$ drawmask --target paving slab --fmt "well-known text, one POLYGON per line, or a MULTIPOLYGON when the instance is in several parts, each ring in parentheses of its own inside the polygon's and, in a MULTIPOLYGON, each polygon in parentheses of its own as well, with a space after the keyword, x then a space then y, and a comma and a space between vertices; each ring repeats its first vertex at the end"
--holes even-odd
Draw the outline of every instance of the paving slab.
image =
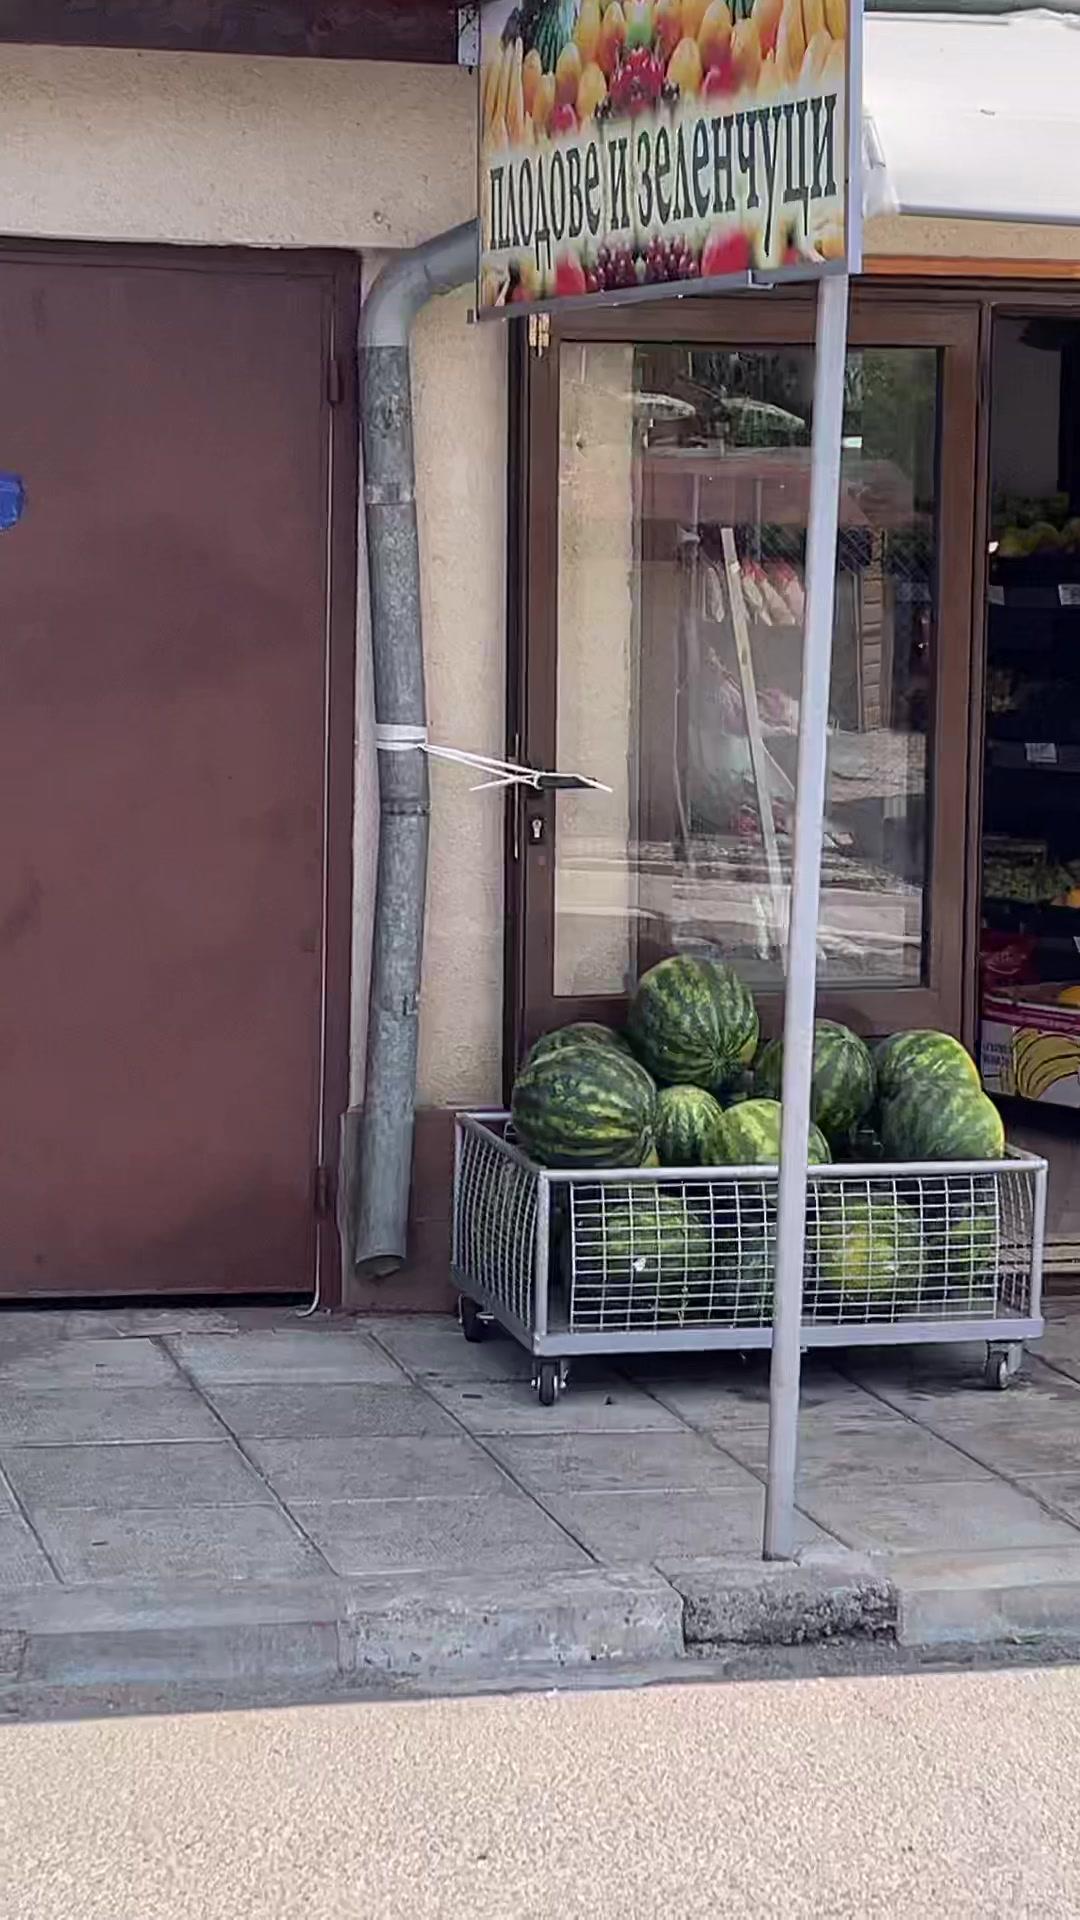
POLYGON ((738 1462, 697 1434, 678 1432, 610 1434, 595 1433, 540 1435, 492 1438, 488 1443, 492 1451, 524 1486, 537 1493, 608 1492, 663 1489, 698 1490, 753 1485, 753 1476, 738 1462))
POLYGON ((62 1444, 121 1441, 126 1442, 215 1439, 221 1437, 220 1425, 196 1391, 181 1383, 170 1387, 75 1387, 62 1392, 19 1387, 0 1392, 0 1445, 21 1443, 62 1444))
POLYGON ((174 1510, 220 1505, 273 1504, 273 1494, 235 1446, 224 1435, 216 1441, 154 1442, 140 1444, 6 1447, 0 1450, 0 1463, 30 1515, 40 1508, 92 1508, 104 1511, 131 1508, 163 1508, 174 1510))
POLYGON ((512 1493, 462 1499, 432 1499, 343 1501, 314 1505, 294 1503, 291 1510, 336 1572, 353 1575, 416 1571, 426 1568, 475 1572, 552 1571, 588 1565, 588 1556, 551 1519, 523 1495, 512 1493))
MULTIPOLYGON (((171 1332, 213 1332, 233 1330, 238 1323, 235 1313, 213 1308, 196 1308, 181 1304, 157 1308, 107 1308, 101 1307, 65 1309, 50 1306, 28 1309, 0 1308, 0 1347, 14 1341, 48 1343, 78 1337, 101 1339, 152 1337, 171 1332)), ((278 1319, 283 1311, 280 1307, 272 1310, 278 1319)))
POLYGON ((37 1340, 29 1351, 22 1341, 0 1338, 0 1393, 14 1388, 68 1392, 72 1387, 179 1386, 183 1384, 168 1354, 156 1342, 145 1338, 121 1339, 80 1338, 37 1340))
MULTIPOLYGON (((603 1564, 652 1564, 664 1569, 665 1562, 718 1554, 746 1554, 761 1550, 764 1512, 764 1488, 760 1484, 705 1492, 629 1492, 544 1495, 545 1508, 603 1564)), ((814 1522, 800 1515, 797 1520, 797 1539, 804 1545, 827 1537, 814 1522)))
MULTIPOLYGON (((648 1389, 652 1396, 691 1426, 716 1431, 729 1426, 755 1426, 767 1428, 769 1413, 769 1385, 767 1372, 748 1369, 742 1373, 729 1371, 718 1377, 684 1377, 678 1374, 649 1378, 648 1389)), ((844 1408, 851 1414, 872 1418, 882 1411, 881 1404, 846 1377, 830 1369, 819 1368, 803 1369, 801 1401, 803 1412, 821 1406, 844 1408)))
POLYGON ((18 1511, 17 1504, 2 1469, 2 1462, 0 1462, 0 1515, 18 1511))
POLYGON ((207 1397, 228 1428, 242 1439, 277 1438, 298 1439, 420 1435, 444 1433, 457 1435, 461 1429, 426 1393, 413 1386, 331 1384, 222 1386, 206 1389, 207 1397))
POLYGON ((320 1571, 323 1563, 277 1508, 253 1507, 210 1508, 173 1513, 157 1509, 110 1512, 42 1509, 34 1514, 34 1526, 65 1584, 108 1584, 169 1578, 282 1579, 320 1571))
MULTIPOLYGON (((802 1415, 798 1438, 799 1485, 888 1486, 897 1482, 947 1482, 991 1480, 989 1470, 958 1448, 898 1415, 884 1414, 876 1420, 820 1408, 802 1415)), ((762 1478, 767 1470, 768 1428, 735 1426, 723 1431, 723 1444, 733 1456, 762 1478)))
POLYGON ((1080 1469, 1069 1472, 1030 1476, 1023 1480, 1023 1488, 1080 1529, 1080 1469))
POLYGON ((533 1362, 526 1350, 509 1336, 492 1330, 483 1342, 466 1342, 457 1321, 445 1318, 430 1321, 402 1317, 395 1321, 381 1320, 370 1329, 375 1339, 410 1373, 422 1379, 430 1376, 451 1380, 530 1378, 533 1362))
MULTIPOLYGON (((55 1584, 55 1575, 41 1547, 23 1518, 17 1514, 2 1514, 0 1518, 0 1596, 10 1589, 45 1586, 55 1584)), ((4 1623, 0 1613, 0 1627, 4 1623)))
POLYGON ((531 1433, 677 1431, 682 1425, 674 1413, 629 1383, 613 1375, 605 1382, 573 1382, 552 1408, 542 1408, 532 1387, 525 1381, 473 1381, 451 1382, 435 1379, 428 1382, 428 1392, 469 1430, 484 1435, 531 1433))
POLYGON ((1010 1479, 1023 1480, 1065 1470, 1074 1462, 1080 1462, 1080 1429, 1073 1423, 1034 1414, 1018 1421, 1007 1418, 975 1420, 968 1418, 927 1416, 955 1451, 962 1451, 985 1468, 1010 1479))
POLYGON ((997 1481, 978 1483, 887 1486, 850 1488, 826 1484, 804 1487, 800 1496, 803 1509, 848 1547, 877 1552, 974 1549, 1023 1551, 1027 1548, 1080 1545, 1080 1535, 1064 1521, 1047 1513, 1033 1498, 997 1481))
POLYGON ((980 1378, 967 1371, 956 1373, 940 1370, 919 1375, 899 1372, 894 1376, 881 1371, 860 1376, 881 1402, 913 1419, 938 1428, 948 1421, 971 1420, 998 1423, 1012 1419, 1040 1418, 1046 1413, 1080 1423, 1080 1386, 1058 1371, 1030 1356, 1004 1394, 988 1391, 980 1378))
POLYGON ((413 1498, 509 1492, 509 1481, 477 1441, 443 1434, 430 1437, 353 1438, 302 1440, 253 1440, 248 1443, 252 1457, 277 1494, 287 1504, 387 1498, 413 1498))
POLYGON ((199 1385, 279 1383, 296 1385, 322 1382, 406 1385, 406 1375, 376 1343, 355 1330, 308 1332, 289 1329, 261 1329, 227 1334, 174 1336, 165 1343, 182 1367, 199 1385))

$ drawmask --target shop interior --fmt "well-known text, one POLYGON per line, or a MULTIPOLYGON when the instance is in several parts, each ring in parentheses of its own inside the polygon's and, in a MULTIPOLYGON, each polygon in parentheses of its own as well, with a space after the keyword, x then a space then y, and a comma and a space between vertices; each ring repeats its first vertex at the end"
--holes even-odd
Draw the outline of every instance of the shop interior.
POLYGON ((1011 1138, 1048 1156, 1051 1168, 1047 1268, 1054 1273, 1080 1272, 1080 320, 1046 313, 998 319, 994 336, 990 463, 992 491, 987 600, 980 963, 981 1063, 988 1090, 1003 1097, 1011 1138))

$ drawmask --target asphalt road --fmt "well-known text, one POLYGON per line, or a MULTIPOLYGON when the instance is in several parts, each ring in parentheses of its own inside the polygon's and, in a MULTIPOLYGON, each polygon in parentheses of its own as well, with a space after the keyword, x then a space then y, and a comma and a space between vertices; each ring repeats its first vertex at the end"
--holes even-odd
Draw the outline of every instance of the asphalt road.
POLYGON ((808 1679, 106 1719, 0 1726, 0 1912, 5 1920, 477 1920, 739 1916, 1075 1916, 1080 1910, 1080 1667, 997 1672, 808 1679))

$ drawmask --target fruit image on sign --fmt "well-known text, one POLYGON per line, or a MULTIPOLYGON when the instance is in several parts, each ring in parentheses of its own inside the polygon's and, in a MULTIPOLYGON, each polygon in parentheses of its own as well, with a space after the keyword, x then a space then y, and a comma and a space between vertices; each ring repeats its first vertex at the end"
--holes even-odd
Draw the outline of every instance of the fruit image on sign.
POLYGON ((482 9, 479 120, 481 238, 478 307, 481 314, 556 299, 599 297, 748 276, 749 271, 810 275, 845 261, 848 121, 847 0, 624 0, 496 0, 482 9))

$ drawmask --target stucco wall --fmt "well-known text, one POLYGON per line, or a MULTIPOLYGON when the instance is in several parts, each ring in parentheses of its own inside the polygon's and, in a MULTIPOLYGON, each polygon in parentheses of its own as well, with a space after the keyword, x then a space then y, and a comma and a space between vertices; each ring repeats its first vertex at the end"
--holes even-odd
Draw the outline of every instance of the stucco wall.
POLYGON ((474 81, 465 70, 382 64, 6 47, 0 49, 0 231, 11 234, 263 246, 393 247, 410 245, 471 215, 475 202, 474 81))

